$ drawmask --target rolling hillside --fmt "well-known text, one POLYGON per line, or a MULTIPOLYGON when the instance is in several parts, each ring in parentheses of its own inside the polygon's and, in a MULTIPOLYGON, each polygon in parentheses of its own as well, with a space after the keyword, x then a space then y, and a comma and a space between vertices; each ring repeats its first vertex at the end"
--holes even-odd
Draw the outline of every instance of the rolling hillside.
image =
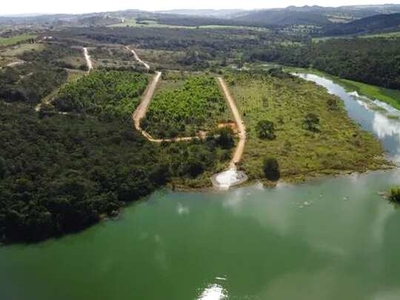
POLYGON ((400 31, 400 12, 395 14, 375 15, 375 16, 364 18, 350 23, 338 25, 332 27, 328 27, 325 31, 325 35, 332 35, 330 36, 341 35, 366 34, 375 33, 385 31, 400 31))

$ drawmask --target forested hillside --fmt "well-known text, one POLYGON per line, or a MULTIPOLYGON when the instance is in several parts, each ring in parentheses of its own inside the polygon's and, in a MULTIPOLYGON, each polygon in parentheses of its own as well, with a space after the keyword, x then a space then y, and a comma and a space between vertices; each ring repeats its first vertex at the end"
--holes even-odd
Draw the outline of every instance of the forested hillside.
POLYGON ((391 30, 396 32, 396 30, 400 31, 400 13, 395 14, 386 14, 373 16, 358 20, 350 23, 333 26, 329 27, 325 29, 324 34, 328 36, 343 35, 349 35, 369 33, 373 33, 391 30))
POLYGON ((300 67, 311 67, 343 78, 394 89, 400 89, 400 45, 399 40, 377 39, 379 38, 369 39, 356 38, 354 39, 333 39, 322 42, 310 44, 302 46, 275 46, 252 54, 250 59, 264 61, 275 62, 285 65, 300 67))

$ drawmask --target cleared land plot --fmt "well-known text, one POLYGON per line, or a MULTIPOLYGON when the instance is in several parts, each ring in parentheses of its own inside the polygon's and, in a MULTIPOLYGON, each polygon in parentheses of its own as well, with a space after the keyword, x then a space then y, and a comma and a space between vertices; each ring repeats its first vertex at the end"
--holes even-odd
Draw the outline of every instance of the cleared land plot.
POLYGON ((40 51, 44 49, 46 45, 42 44, 36 43, 34 44, 20 44, 0 50, 0 55, 3 56, 17 56, 29 51, 40 51))
POLYGON ((26 34, 21 34, 23 35, 18 35, 6 38, 2 37, 0 37, 0 46, 4 46, 13 45, 27 40, 36 38, 36 35, 26 34))
POLYGON ((229 117, 229 109, 226 103, 214 77, 203 75, 193 75, 186 78, 184 77, 179 77, 174 80, 170 80, 163 82, 161 87, 157 90, 148 110, 146 117, 141 122, 142 128, 156 138, 169 138, 195 136, 202 132, 209 132, 217 129, 218 123, 226 121, 229 117))
POLYGON ((147 62, 151 62, 151 66, 155 69, 176 69, 180 67, 182 61, 186 55, 184 51, 169 51, 165 50, 145 49, 139 49, 135 48, 135 50, 141 59, 147 62))
POLYGON ((122 47, 98 47, 94 48, 88 48, 95 68, 118 69, 123 69, 127 68, 134 69, 142 69, 143 66, 135 60, 132 53, 122 47))
POLYGON ((302 181, 308 177, 323 174, 340 174, 344 172, 363 172, 382 168, 386 163, 380 143, 370 134, 361 130, 348 116, 340 99, 327 93, 325 89, 314 84, 295 78, 280 78, 264 75, 232 75, 228 80, 233 95, 242 111, 248 131, 248 139, 244 155, 243 166, 247 174, 252 178, 264 178, 263 163, 266 158, 275 158, 280 166, 281 178, 287 181, 302 181), (275 139, 260 139, 256 129, 259 121, 272 121, 275 127, 275 139), (307 130, 305 126, 306 116, 311 113, 318 117, 319 122, 314 131, 307 130))

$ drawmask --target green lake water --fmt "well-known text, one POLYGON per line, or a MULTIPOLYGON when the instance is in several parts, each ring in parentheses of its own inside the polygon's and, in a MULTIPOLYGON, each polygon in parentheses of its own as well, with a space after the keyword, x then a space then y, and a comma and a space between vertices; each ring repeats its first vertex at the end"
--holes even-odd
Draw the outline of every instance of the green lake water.
MULTIPOLYGON (((276 189, 267 189, 258 184, 225 192, 191 193, 159 191, 144 201, 131 206, 115 221, 104 222, 81 233, 34 245, 19 245, 0 247, 0 299, 61 299, 117 299, 170 300, 202 299, 215 300, 298 299, 317 300, 358 299, 385 300, 400 299, 400 241, 398 232, 400 228, 400 211, 378 194, 400 183, 400 170, 389 171, 322 179, 299 185, 280 184, 276 189)), ((387 119, 383 114, 369 110, 354 96, 342 95, 351 117, 382 140, 390 156, 396 161, 400 150, 400 127, 397 121, 387 119)), ((341 88, 322 78, 307 77, 328 87, 332 93, 340 94, 341 88)))

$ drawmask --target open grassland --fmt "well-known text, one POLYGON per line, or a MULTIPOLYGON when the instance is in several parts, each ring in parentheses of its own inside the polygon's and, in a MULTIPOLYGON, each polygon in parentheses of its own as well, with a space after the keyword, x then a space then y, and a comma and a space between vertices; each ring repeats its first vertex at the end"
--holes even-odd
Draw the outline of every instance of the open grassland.
POLYGON ((125 117, 130 115, 135 109, 139 103, 139 99, 146 88, 148 83, 148 76, 138 73, 116 71, 108 72, 97 71, 79 79, 75 82, 68 84, 61 88, 54 102, 54 106, 59 110, 66 112, 70 112, 99 115, 106 117, 111 117, 120 116, 125 117))
POLYGON ((172 83, 163 84, 162 88, 158 90, 150 106, 146 117, 142 121, 142 128, 149 132, 153 136, 159 138, 169 138, 189 136, 195 136, 202 131, 211 131, 217 128, 218 122, 225 121, 228 115, 229 110, 214 78, 210 76, 203 75, 199 76, 190 76, 184 79, 184 83, 181 82, 182 78, 171 79, 172 83))
POLYGON ((231 75, 228 79, 232 93, 242 111, 249 134, 244 156, 243 167, 251 178, 264 178, 263 163, 266 158, 273 158, 277 160, 280 166, 281 179, 288 181, 301 181, 307 178, 321 174, 340 174, 344 172, 362 172, 379 169, 387 165, 383 155, 383 149, 379 142, 370 134, 361 130, 358 126, 350 120, 340 99, 327 93, 325 89, 314 84, 297 78, 280 78, 264 75, 252 75, 244 73, 240 75, 231 75), (275 137, 271 140, 259 138, 256 130, 258 122, 266 120, 273 122, 275 129, 275 137), (312 131, 305 129, 306 116, 311 113, 319 118, 319 125, 312 131))
POLYGON ((4 38, 5 37, 0 37, 0 46, 7 46, 12 45, 26 41, 30 39, 32 39, 36 38, 36 35, 26 34, 20 34, 22 35, 18 35, 10 37, 4 38))
POLYGON ((44 49, 45 47, 45 45, 44 44, 36 43, 34 44, 19 44, 11 47, 11 46, 0 50, 0 55, 3 56, 16 56, 21 55, 25 52, 32 51, 40 51, 44 49))

